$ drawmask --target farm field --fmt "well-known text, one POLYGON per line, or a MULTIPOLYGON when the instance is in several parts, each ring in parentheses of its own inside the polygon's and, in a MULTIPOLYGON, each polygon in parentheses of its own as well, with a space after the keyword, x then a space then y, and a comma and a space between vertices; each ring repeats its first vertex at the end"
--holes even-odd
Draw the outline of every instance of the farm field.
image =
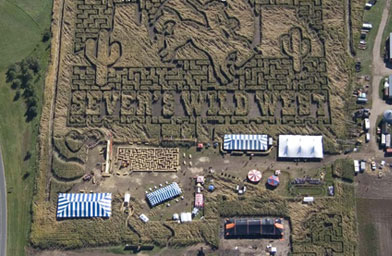
POLYGON ((353 61, 347 48, 349 37, 345 28, 345 3, 337 0, 288 0, 211 1, 203 0, 129 0, 55 0, 52 19, 52 61, 46 83, 40 128, 39 171, 33 209, 33 220, 30 239, 32 247, 42 249, 73 249, 129 245, 150 248, 181 248, 203 244, 210 250, 223 249, 229 255, 233 253, 222 238, 222 222, 224 218, 236 216, 276 216, 285 219, 290 235, 282 244, 283 251, 298 255, 320 255, 324 252, 354 255, 358 250, 357 241, 352 162, 327 156, 325 162, 299 163, 276 163, 277 134, 323 134, 324 153, 339 153, 352 139, 348 117, 346 101, 352 87, 351 66, 353 61), (58 195, 62 193, 112 193, 112 216, 107 219, 56 219, 58 195), (223 134, 267 134, 272 137, 272 149, 264 156, 222 154, 223 134), (194 177, 198 175, 206 176, 206 186, 213 184, 217 190, 211 193, 204 191, 205 206, 191 223, 181 224, 171 220, 173 214, 192 210, 195 191, 194 177), (183 197, 155 207, 148 206, 145 199, 147 194, 173 182, 179 183, 183 197), (263 176, 258 186, 248 183, 245 178, 251 168, 262 170, 263 176), (266 179, 280 169, 280 186, 273 190, 266 186, 266 179), (316 202, 310 206, 301 202, 304 196, 316 196, 316 202), (131 193, 130 208, 124 208, 123 200, 125 192, 131 193), (317 179, 317 184, 292 183, 295 178, 306 180, 317 179), (247 186, 247 193, 240 197, 236 190, 236 186, 247 186), (144 225, 137 216, 147 214, 150 221, 144 225), (328 196, 328 186, 334 186, 335 196, 328 196), (196 150, 200 143, 205 148, 196 150))
POLYGON ((364 242, 360 246, 361 255, 388 255, 391 249, 390 247, 389 238, 391 235, 391 224, 389 216, 390 209, 389 208, 390 202, 392 198, 392 194, 389 189, 392 178, 390 169, 381 180, 373 173, 371 173, 361 176, 358 181, 358 185, 356 193, 357 201, 357 212, 359 224, 359 230, 360 240, 364 242))
POLYGON ((25 104, 21 99, 17 100, 15 96, 17 94, 6 81, 6 71, 9 65, 16 63, 29 56, 39 59, 41 70, 34 85, 38 98, 37 108, 40 109, 45 73, 49 56, 48 48, 50 43, 42 43, 42 34, 50 27, 51 1, 47 0, 43 1, 34 0, 30 1, 10 1, 0 0, 0 7, 0 114, 1 118, 0 129, 0 144, 2 148, 7 186, 7 255, 24 255, 25 246, 28 244, 31 221, 31 206, 34 181, 37 165, 37 148, 35 147, 37 140, 39 120, 39 115, 28 123, 25 116, 26 108, 25 104))

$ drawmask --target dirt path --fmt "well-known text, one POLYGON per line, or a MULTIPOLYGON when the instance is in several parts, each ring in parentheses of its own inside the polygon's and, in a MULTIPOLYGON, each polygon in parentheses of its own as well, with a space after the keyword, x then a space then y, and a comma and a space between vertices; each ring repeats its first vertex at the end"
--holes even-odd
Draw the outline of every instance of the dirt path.
POLYGON ((354 52, 352 48, 352 33, 351 14, 351 0, 346 0, 346 9, 347 9, 345 17, 346 21, 346 25, 347 41, 347 51, 350 56, 353 57, 353 52, 354 52))
MULTIPOLYGON (((385 28, 388 17, 390 6, 391 0, 387 0, 386 5, 383 11, 382 16, 381 22, 375 40, 373 51, 372 76, 373 76, 372 83, 372 104, 370 120, 371 124, 370 132, 373 138, 375 138, 376 130, 376 121, 378 116, 382 114, 386 110, 391 108, 391 105, 386 104, 384 100, 380 99, 378 92, 380 82, 383 77, 392 73, 390 69, 386 68, 385 64, 383 60, 380 56, 380 47, 382 39, 383 32, 385 28)), ((374 153, 376 157, 383 157, 383 152, 379 150, 376 140, 372 139, 369 144, 368 150, 372 153, 374 153)))

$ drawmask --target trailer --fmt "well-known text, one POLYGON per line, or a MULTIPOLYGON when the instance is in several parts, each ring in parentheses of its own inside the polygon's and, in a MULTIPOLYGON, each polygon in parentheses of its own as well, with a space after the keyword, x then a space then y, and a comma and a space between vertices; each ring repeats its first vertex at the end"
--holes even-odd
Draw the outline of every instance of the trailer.
POLYGON ((381 134, 381 146, 385 146, 386 142, 386 135, 385 134, 381 134))
POLYGON ((385 144, 386 148, 390 148, 391 146, 391 135, 390 134, 386 134, 385 137, 385 144))

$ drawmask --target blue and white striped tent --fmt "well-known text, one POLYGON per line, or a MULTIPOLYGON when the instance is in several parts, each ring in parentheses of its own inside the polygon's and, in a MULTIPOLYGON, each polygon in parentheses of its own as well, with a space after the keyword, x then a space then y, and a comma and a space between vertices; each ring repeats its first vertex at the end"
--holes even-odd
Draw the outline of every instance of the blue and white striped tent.
POLYGON ((268 135, 253 134, 226 134, 228 135, 224 135, 224 147, 223 149, 228 151, 237 150, 247 150, 260 151, 264 151, 268 150, 268 135))
POLYGON ((92 193, 88 194, 78 193, 60 193, 58 197, 57 218, 81 218, 104 217, 111 217, 111 209, 112 193, 92 193))
POLYGON ((161 188, 146 195, 151 207, 155 206, 166 201, 167 200, 171 199, 181 194, 182 193, 181 189, 177 183, 173 181, 173 183, 165 187, 161 188))

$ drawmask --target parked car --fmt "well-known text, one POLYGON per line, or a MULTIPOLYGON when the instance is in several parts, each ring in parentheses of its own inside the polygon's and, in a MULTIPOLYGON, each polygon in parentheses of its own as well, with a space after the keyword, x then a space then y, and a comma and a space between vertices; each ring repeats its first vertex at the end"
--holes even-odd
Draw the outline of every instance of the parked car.
POLYGON ((334 187, 332 186, 328 186, 328 192, 329 196, 333 196, 334 194, 334 187))
POLYGON ((142 214, 138 217, 145 223, 146 223, 150 220, 149 219, 146 215, 142 214))
POLYGON ((375 161, 372 161, 371 164, 371 168, 372 170, 376 170, 376 165, 375 161))
POLYGON ((366 133, 365 138, 366 143, 368 143, 370 140, 370 133, 366 133))
POLYGON ((356 72, 360 72, 361 70, 361 62, 356 62, 355 64, 355 68, 356 72))

